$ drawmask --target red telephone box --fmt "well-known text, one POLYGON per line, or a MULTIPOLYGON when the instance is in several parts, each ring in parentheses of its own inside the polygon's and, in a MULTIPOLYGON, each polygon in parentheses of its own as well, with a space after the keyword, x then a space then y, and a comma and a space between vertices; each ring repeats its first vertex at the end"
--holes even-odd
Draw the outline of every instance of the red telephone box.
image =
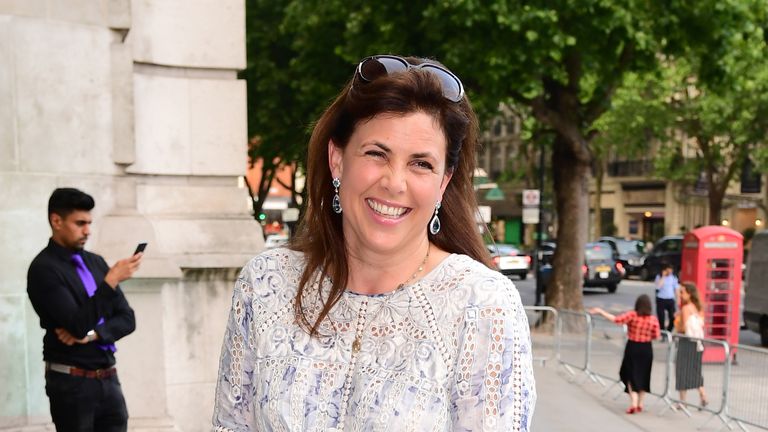
MULTIPOLYGON (((681 264, 680 282, 691 282, 696 285, 704 312, 704 332, 706 338, 727 341, 732 347, 739 342, 739 323, 740 295, 743 253, 743 236, 732 229, 720 226, 706 226, 691 231, 684 236, 681 264)), ((712 345, 704 347, 703 362, 724 362, 725 356, 723 348, 712 345)), ((731 348, 731 356, 735 355, 735 349, 731 348)))

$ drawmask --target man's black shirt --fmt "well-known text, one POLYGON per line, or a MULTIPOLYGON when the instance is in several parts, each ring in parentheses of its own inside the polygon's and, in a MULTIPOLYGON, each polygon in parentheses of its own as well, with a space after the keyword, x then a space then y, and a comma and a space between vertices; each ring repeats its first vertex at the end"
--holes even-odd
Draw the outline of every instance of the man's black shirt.
POLYGON ((90 299, 71 259, 74 252, 58 244, 51 239, 47 247, 40 252, 29 266, 27 291, 33 307, 40 318, 40 325, 46 332, 43 341, 43 357, 45 361, 55 362, 92 370, 112 366, 115 362, 113 353, 109 350, 102 350, 98 344, 109 344, 133 332, 135 328, 135 315, 119 286, 114 290, 103 280, 110 268, 101 256, 83 250, 79 252, 97 284, 97 290, 90 299), (55 328, 64 328, 76 338, 82 339, 89 330, 95 330, 99 337, 97 341, 85 344, 64 345, 58 338, 55 332, 55 328), (96 324, 102 316, 105 321, 101 325, 96 324))

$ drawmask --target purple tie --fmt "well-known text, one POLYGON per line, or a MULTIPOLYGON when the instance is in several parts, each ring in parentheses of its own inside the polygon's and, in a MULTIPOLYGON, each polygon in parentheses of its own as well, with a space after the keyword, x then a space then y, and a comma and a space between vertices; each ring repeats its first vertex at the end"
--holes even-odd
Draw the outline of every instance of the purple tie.
MULTIPOLYGON (((93 296, 97 289, 97 286, 92 274, 86 266, 81 255, 76 253, 72 255, 72 260, 75 265, 78 274, 84 286, 89 297, 93 296)), ((110 350, 115 353, 117 347, 113 344, 96 344, 103 350, 110 350)), ((96 325, 101 325, 104 321, 102 316, 96 325)))

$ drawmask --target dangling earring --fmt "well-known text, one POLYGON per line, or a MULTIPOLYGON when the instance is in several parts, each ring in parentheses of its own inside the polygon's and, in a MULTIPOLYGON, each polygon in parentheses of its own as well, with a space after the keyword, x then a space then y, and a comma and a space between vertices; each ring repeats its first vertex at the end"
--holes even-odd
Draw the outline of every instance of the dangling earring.
POLYGON ((343 212, 340 202, 340 198, 338 193, 339 191, 338 189, 341 184, 340 178, 335 177, 332 182, 335 189, 335 194, 333 198, 332 205, 333 210, 337 215, 343 212))
POLYGON ((432 235, 437 235, 441 229, 441 225, 440 221, 438 217, 438 212, 441 206, 441 201, 437 201, 435 207, 435 212, 433 217, 430 222, 429 226, 429 230, 432 235))

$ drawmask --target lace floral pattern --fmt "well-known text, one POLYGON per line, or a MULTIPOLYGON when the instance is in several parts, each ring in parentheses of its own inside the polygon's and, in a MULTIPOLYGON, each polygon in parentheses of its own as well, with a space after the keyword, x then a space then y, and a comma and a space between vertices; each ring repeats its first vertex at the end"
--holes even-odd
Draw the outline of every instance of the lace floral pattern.
MULTIPOLYGON (((451 255, 422 279, 389 294, 369 296, 346 292, 320 327, 321 336, 312 338, 294 322, 293 302, 304 262, 302 254, 286 249, 272 249, 254 258, 242 271, 236 285, 222 349, 213 420, 214 431, 292 431, 315 430, 373 431, 394 430, 417 431, 528 431, 536 397, 532 367, 528 323, 517 291, 507 278, 462 255, 451 255)), ((309 290, 307 315, 311 318, 319 314, 318 302, 311 299, 326 292, 329 284, 324 282, 322 290, 309 290)))

